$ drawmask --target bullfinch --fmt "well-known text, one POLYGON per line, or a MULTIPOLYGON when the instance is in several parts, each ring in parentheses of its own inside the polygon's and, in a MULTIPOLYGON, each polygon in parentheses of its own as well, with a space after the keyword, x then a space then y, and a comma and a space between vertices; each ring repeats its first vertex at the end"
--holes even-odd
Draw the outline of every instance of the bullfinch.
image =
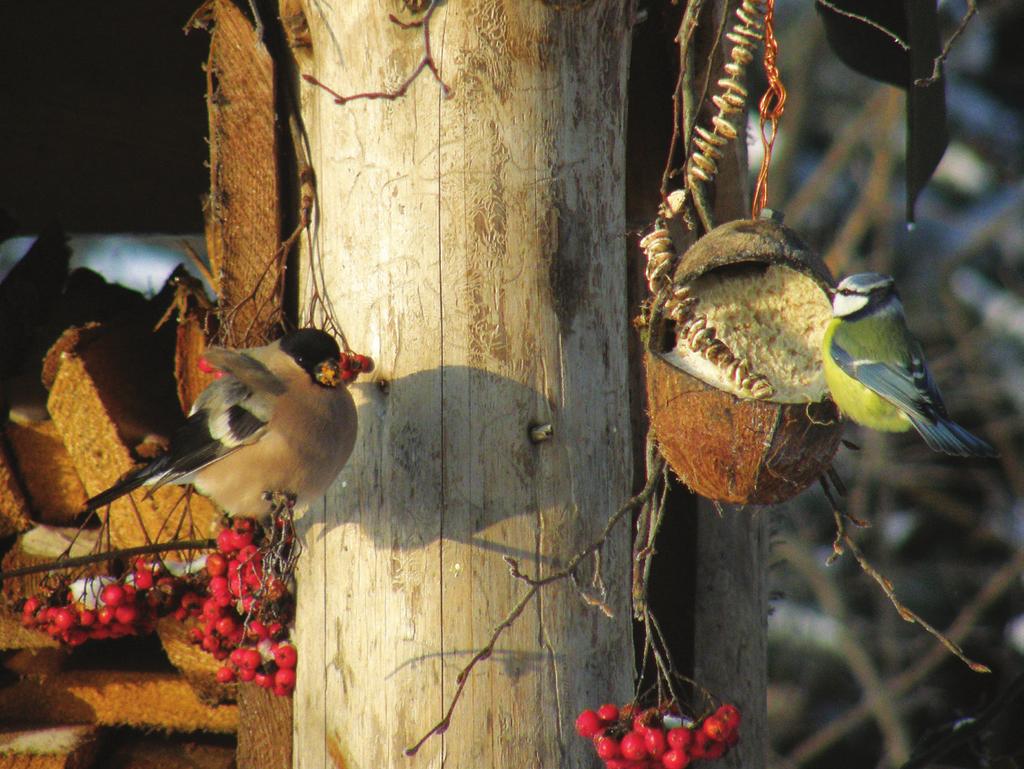
POLYGON ((265 346, 239 350, 211 347, 204 356, 209 365, 222 373, 197 398, 185 423, 173 434, 167 454, 128 474, 115 485, 88 500, 87 510, 94 510, 143 485, 154 490, 166 484, 191 484, 229 515, 265 516, 269 511, 267 491, 294 495, 297 512, 323 496, 351 455, 357 431, 356 407, 346 384, 359 372, 373 368, 367 357, 341 353, 335 338, 318 329, 301 329, 265 346))

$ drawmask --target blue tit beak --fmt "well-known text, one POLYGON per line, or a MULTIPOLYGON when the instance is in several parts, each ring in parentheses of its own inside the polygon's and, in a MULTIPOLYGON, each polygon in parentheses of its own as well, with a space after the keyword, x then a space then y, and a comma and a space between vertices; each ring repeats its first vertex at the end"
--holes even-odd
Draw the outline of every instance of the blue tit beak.
POLYGON ((330 359, 323 361, 317 365, 314 371, 314 375, 317 382, 321 385, 332 388, 337 386, 341 382, 342 378, 341 368, 338 361, 330 359))

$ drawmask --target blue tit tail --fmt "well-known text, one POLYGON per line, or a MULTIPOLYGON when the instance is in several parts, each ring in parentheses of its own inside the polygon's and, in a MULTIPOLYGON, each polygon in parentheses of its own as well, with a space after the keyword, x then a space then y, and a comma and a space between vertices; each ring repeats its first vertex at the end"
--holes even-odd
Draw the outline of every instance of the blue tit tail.
POLYGON ((970 457, 997 457, 997 451, 988 443, 946 417, 936 414, 934 420, 926 420, 907 413, 913 425, 931 449, 935 451, 957 456, 970 457))

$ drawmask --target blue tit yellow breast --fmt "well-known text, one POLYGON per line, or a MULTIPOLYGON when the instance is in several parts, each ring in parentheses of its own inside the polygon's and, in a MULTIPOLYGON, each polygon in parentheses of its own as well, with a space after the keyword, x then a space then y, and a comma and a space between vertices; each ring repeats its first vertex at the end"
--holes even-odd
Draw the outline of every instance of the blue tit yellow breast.
POLYGON ((832 398, 843 414, 857 423, 878 431, 895 432, 902 432, 910 429, 911 424, 909 420, 900 410, 867 387, 843 371, 831 356, 830 349, 838 327, 843 321, 838 318, 832 318, 826 330, 823 341, 823 364, 826 382, 832 394, 832 398))

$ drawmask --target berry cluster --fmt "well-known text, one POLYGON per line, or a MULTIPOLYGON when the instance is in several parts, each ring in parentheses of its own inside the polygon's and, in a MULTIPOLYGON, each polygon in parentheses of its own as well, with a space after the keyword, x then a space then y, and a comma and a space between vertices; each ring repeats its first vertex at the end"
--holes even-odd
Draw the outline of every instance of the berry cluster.
POLYGON ((349 383, 355 380, 360 373, 367 373, 372 372, 374 365, 372 359, 364 355, 348 352, 343 352, 340 359, 341 378, 344 382, 349 383))
POLYGON ((161 564, 140 559, 122 580, 107 576, 86 577, 70 583, 63 583, 45 597, 32 596, 22 601, 21 620, 24 626, 40 630, 72 646, 77 646, 91 639, 115 638, 152 632, 158 617, 171 612, 177 605, 180 592, 180 581, 166 572, 161 564))
POLYGON ((596 752, 608 769, 682 769, 697 760, 714 760, 724 755, 739 739, 740 712, 734 705, 725 704, 699 722, 681 716, 672 708, 636 710, 630 705, 620 709, 615 704, 606 704, 595 710, 586 709, 576 718, 575 729, 580 736, 593 740, 596 752))
POLYGON ((190 630, 191 641, 225 664, 217 673, 217 680, 225 684, 236 680, 251 681, 281 696, 289 695, 295 687, 296 650, 287 642, 289 621, 293 610, 291 595, 283 579, 265 569, 264 552, 256 543, 257 535, 263 533, 251 518, 235 518, 230 528, 222 529, 217 538, 218 550, 206 557, 206 569, 209 579, 205 598, 194 591, 184 595, 175 616, 182 621, 191 615, 200 622, 190 630))
POLYGON ((279 564, 287 565, 293 547, 291 528, 283 523, 275 529, 271 542, 263 542, 265 532, 252 518, 237 518, 217 535, 217 550, 204 558, 184 564, 138 559, 123 576, 92 576, 59 584, 44 595, 25 598, 20 607, 22 623, 75 647, 91 639, 106 639, 153 632, 158 618, 171 614, 179 621, 196 623, 189 630, 190 640, 223 664, 216 674, 218 682, 251 681, 284 697, 295 689, 296 648, 289 642, 289 625, 293 616, 293 599, 279 564))

